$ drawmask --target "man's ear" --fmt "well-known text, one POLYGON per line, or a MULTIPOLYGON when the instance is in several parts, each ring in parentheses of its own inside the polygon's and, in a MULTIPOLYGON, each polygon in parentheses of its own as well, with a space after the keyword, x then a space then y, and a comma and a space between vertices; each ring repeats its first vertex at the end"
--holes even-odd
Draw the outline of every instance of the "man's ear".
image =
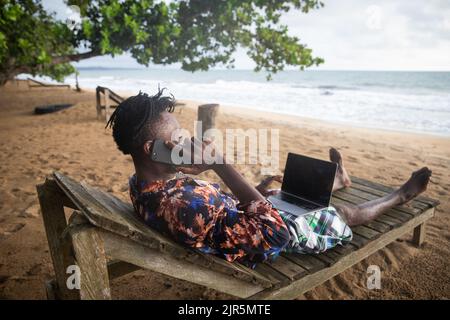
POLYGON ((143 146, 143 150, 146 155, 150 155, 151 154, 153 141, 149 140, 150 141, 145 142, 143 146))

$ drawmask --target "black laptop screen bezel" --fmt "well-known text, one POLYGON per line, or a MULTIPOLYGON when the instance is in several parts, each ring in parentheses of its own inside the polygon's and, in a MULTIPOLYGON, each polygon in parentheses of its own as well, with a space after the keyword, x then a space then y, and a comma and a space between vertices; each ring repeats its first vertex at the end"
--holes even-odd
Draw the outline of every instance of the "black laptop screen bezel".
POLYGON ((293 153, 289 153, 287 159, 281 190, 286 193, 316 204, 325 207, 329 206, 331 198, 333 185, 337 169, 337 164, 332 162, 305 156, 293 153), (304 174, 306 170, 311 169, 313 165, 324 171, 322 181, 314 182, 313 179, 307 179, 309 174, 304 174), (302 184, 302 188, 290 188, 291 181, 295 181, 302 184), (313 188, 316 192, 312 194, 305 191, 309 188, 313 188), (298 176, 303 173, 303 178, 298 176), (292 179, 296 176, 296 180, 292 179))

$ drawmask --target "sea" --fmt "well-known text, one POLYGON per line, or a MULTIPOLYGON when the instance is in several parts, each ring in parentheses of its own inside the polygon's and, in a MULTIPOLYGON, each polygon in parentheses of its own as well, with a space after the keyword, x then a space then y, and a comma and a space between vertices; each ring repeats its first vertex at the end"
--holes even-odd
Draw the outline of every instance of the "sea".
MULTIPOLYGON (((235 106, 328 121, 353 126, 433 134, 437 135, 450 136, 450 72, 357 71, 327 71, 319 70, 297 71, 284 71, 274 75, 272 80, 268 81, 264 72, 257 73, 251 70, 243 70, 227 69, 193 73, 171 68, 148 68, 136 69, 114 68, 79 68, 79 83, 82 88, 94 88, 99 85, 108 87, 113 90, 124 91, 135 94, 141 91, 151 94, 155 93, 159 87, 164 88, 177 99, 194 100, 204 103, 218 103, 224 106, 235 106)), ((75 77, 67 77, 66 82, 74 85, 75 77)))

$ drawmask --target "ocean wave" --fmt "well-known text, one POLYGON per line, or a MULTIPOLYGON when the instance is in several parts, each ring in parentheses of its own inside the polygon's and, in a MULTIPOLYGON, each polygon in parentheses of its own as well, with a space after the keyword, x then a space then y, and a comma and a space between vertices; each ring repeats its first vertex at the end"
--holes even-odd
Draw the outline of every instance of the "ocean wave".
MULTIPOLYGON (((92 72, 87 74, 80 74, 79 80, 81 87, 94 88, 98 85, 109 87, 113 90, 129 92, 133 95, 141 90, 150 94, 156 91, 158 86, 167 88, 178 99, 185 99, 208 103, 212 102, 280 113, 297 115, 305 117, 369 127, 374 127, 400 130, 425 132, 450 135, 450 92, 440 91, 426 91, 415 88, 408 88, 408 90, 374 89, 364 89, 366 84, 375 83, 367 79, 359 82, 357 87, 347 84, 333 84, 302 81, 302 83, 291 81, 277 82, 255 81, 247 79, 235 79, 229 80, 224 77, 210 78, 196 78, 192 81, 187 77, 167 77, 159 79, 146 77, 142 74, 138 77, 132 77, 126 73, 116 74, 96 74, 92 72)), ((74 78, 69 78, 66 82, 74 84, 74 78)))
POLYGON ((317 86, 318 89, 335 90, 358 90, 358 88, 354 87, 347 86, 331 85, 321 85, 317 86))

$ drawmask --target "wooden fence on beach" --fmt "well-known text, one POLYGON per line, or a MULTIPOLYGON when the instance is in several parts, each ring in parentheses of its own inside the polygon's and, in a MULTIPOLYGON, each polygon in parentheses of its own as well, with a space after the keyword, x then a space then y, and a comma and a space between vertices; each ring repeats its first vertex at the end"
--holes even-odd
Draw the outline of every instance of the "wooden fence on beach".
POLYGON ((102 110, 105 110, 105 116, 107 122, 111 114, 111 109, 116 107, 125 99, 107 87, 97 86, 96 91, 96 101, 97 119, 102 119, 102 110), (101 97, 102 93, 104 98, 104 104, 101 103, 101 97))
MULTIPOLYGON (((106 87, 101 86, 97 86, 96 91, 96 100, 97 120, 106 119, 106 123, 112 114, 111 109, 116 108, 121 102, 125 100, 124 98, 110 89, 106 87), (103 118, 102 110, 105 110, 103 118), (102 94, 103 96, 103 105, 102 102, 102 94)), ((205 123, 209 129, 208 123, 212 123, 212 127, 214 124, 214 119, 217 112, 218 105, 214 104, 209 105, 205 105, 199 106, 199 114, 201 113, 201 117, 205 119, 204 125, 205 123), (210 106, 208 108, 204 108, 204 110, 200 111, 200 107, 201 108, 206 106, 210 106)), ((182 107, 186 104, 181 102, 176 102, 175 106, 179 107, 179 113, 181 113, 183 109, 182 107)))

